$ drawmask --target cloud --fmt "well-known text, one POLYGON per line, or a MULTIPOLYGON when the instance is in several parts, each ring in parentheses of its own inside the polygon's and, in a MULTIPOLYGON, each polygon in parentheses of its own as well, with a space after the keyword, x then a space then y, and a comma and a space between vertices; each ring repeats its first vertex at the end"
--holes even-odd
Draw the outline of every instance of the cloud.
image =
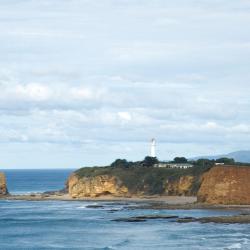
POLYGON ((175 155, 202 155, 222 153, 249 147, 250 103, 248 94, 250 90, 249 55, 250 36, 244 28, 250 22, 249 1, 188 1, 134 1, 94 0, 46 1, 5 1, 0 3, 0 54, 0 147, 2 144, 2 158, 6 157, 6 167, 14 164, 9 152, 14 155, 18 152, 23 152, 21 158, 36 151, 36 158, 31 158, 29 164, 33 166, 41 150, 48 165, 52 162, 49 151, 58 152, 58 165, 71 161, 63 157, 69 153, 75 164, 107 164, 115 158, 140 159, 148 153, 148 140, 153 137, 157 138, 159 158, 168 159, 175 155))
POLYGON ((117 113, 120 120, 121 120, 122 124, 125 124, 131 122, 132 118, 131 114, 128 112, 119 112, 117 113))
POLYGON ((29 100, 40 101, 45 101, 49 99, 52 93, 51 92, 49 88, 40 84, 33 83, 35 84, 22 85, 18 85, 16 86, 12 89, 7 90, 7 96, 11 97, 13 96, 19 99, 29 100))

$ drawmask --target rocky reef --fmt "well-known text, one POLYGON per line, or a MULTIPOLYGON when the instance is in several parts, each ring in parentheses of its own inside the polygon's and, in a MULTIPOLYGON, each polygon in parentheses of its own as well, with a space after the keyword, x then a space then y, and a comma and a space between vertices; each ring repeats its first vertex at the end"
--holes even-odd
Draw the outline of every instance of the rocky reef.
POLYGON ((145 215, 132 217, 124 218, 118 218, 113 220, 113 221, 120 222, 128 222, 132 223, 145 222, 151 220, 166 220, 170 222, 185 223, 196 222, 203 223, 207 223, 228 224, 250 224, 250 214, 239 214, 227 216, 206 217, 201 217, 197 218, 193 217, 181 217, 174 215, 156 214, 158 215, 152 214, 154 215, 145 215))
POLYGON ((5 175, 4 173, 0 172, 0 196, 3 196, 8 194, 7 185, 5 175))
POLYGON ((201 186, 198 192, 198 201, 207 203, 212 204, 238 205, 250 205, 250 167, 238 166, 225 166, 216 166, 202 176, 201 186))

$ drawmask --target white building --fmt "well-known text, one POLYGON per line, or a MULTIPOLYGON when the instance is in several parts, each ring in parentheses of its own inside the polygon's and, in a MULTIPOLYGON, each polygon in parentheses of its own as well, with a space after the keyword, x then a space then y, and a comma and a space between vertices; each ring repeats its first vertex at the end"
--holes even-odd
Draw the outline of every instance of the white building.
POLYGON ((151 158, 152 157, 156 157, 156 140, 154 138, 151 140, 150 153, 151 158))
POLYGON ((158 163, 154 165, 154 167, 165 168, 178 168, 185 169, 193 167, 193 165, 189 163, 158 163))

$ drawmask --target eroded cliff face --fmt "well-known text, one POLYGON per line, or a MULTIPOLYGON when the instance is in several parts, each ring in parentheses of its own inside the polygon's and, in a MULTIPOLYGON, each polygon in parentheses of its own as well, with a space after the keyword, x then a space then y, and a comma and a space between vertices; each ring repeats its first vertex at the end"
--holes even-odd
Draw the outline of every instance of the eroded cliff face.
POLYGON ((211 204, 230 204, 237 205, 246 204, 250 204, 250 167, 225 166, 217 166, 219 167, 214 167, 209 171, 203 175, 202 180, 201 186, 198 193, 198 198, 197 196, 199 202, 203 202, 211 204))
POLYGON ((183 176, 179 179, 175 181, 168 181, 167 179, 165 190, 165 194, 168 195, 173 195, 182 196, 187 195, 185 196, 193 195, 192 192, 192 186, 194 182, 194 176, 183 176))
POLYGON ((85 177, 79 178, 76 174, 72 174, 69 178, 67 183, 68 187, 68 191, 70 195, 72 198, 91 197, 96 197, 104 195, 123 196, 124 196, 128 195, 128 191, 127 187, 124 186, 119 179, 113 176, 105 175, 98 176, 92 177, 85 177))
POLYGON ((6 180, 4 173, 0 172, 0 196, 7 195, 8 193, 7 187, 6 180))
MULTIPOLYGON (((142 189, 138 189, 137 191, 132 191, 120 180, 114 176, 105 175, 101 175, 93 177, 78 177, 74 172, 69 178, 67 184, 68 192, 72 198, 95 197, 107 195, 127 197, 130 196, 136 196, 140 197, 142 196, 149 195, 148 191, 150 187, 146 186, 142 189)), ((162 184, 163 189, 163 193, 153 193, 156 195, 171 195, 184 196, 193 195, 191 186, 192 187, 194 180, 194 176, 183 176, 176 180, 168 181, 162 184)))

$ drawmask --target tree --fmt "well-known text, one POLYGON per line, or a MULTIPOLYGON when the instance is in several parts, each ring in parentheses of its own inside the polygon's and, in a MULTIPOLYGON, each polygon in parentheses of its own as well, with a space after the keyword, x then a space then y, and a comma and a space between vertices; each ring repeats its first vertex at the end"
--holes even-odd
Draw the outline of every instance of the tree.
POLYGON ((155 157, 146 156, 142 162, 142 165, 146 167, 152 167, 159 162, 157 158, 155 157))
POLYGON ((129 166, 129 162, 125 159, 119 159, 115 160, 110 166, 112 167, 121 168, 128 168, 129 166))
POLYGON ((234 165, 235 164, 235 160, 232 158, 228 158, 224 157, 222 158, 216 159, 216 163, 222 163, 230 165, 234 165))
POLYGON ((175 157, 174 159, 174 163, 186 163, 189 161, 184 157, 175 157))
POLYGON ((214 160, 204 159, 198 159, 195 163, 195 165, 203 167, 209 167, 213 166, 215 161, 214 160))

